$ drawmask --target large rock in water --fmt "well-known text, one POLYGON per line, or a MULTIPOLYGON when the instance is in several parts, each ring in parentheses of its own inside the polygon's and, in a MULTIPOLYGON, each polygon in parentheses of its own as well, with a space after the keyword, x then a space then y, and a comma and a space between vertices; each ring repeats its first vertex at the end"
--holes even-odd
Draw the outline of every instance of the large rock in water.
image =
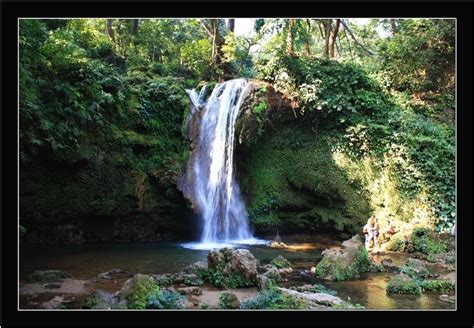
POLYGON ((257 268, 259 264, 258 260, 253 256, 249 250, 243 249, 235 249, 222 248, 224 249, 211 251, 208 255, 208 268, 212 270, 222 270, 223 273, 230 275, 241 275, 247 279, 254 280, 257 278, 257 268))
POLYGON ((356 235, 350 239, 343 242, 341 247, 327 249, 322 252, 323 258, 316 267, 315 271, 317 276, 323 279, 339 281, 357 278, 361 272, 366 272, 370 269, 371 261, 368 255, 368 253, 359 235, 356 235))

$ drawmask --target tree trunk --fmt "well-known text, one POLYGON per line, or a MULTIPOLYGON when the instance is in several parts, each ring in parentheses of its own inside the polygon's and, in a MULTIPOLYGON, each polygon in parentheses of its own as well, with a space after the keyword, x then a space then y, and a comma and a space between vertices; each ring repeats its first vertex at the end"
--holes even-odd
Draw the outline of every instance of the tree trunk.
POLYGON ((109 37, 113 45, 115 46, 115 36, 114 31, 112 26, 113 20, 111 19, 106 19, 106 30, 107 34, 109 37))
POLYGON ((325 41, 324 45, 323 54, 324 57, 328 57, 329 55, 329 48, 330 36, 331 32, 332 20, 330 19, 328 20, 323 20, 324 29, 325 37, 325 41))
POLYGON ((137 35, 138 34, 139 20, 140 19, 134 19, 133 22, 133 27, 132 31, 134 35, 137 35))
POLYGON ((212 71, 215 72, 218 67, 222 68, 225 75, 231 75, 231 69, 230 65, 222 60, 224 55, 221 47, 225 44, 225 39, 220 33, 218 28, 219 26, 219 19, 210 19, 207 22, 201 19, 201 23, 205 29, 211 37, 213 41, 212 54, 211 61, 212 71))
POLYGON ((235 19, 228 19, 227 24, 227 30, 230 32, 234 32, 235 26, 235 19))
POLYGON ((334 58, 335 54, 335 44, 337 37, 339 29, 340 23, 340 19, 336 19, 336 23, 334 28, 332 29, 331 34, 331 38, 329 48, 329 56, 330 58, 334 58))
POLYGON ((287 34, 287 53, 290 55, 294 55, 294 31, 293 31, 296 24, 296 23, 295 19, 290 19, 287 34))
POLYGON ((307 36, 304 44, 306 52, 308 56, 311 56, 310 40, 311 30, 311 24, 309 19, 306 20, 307 24, 307 36))
POLYGON ((395 35, 398 31, 396 24, 396 20, 394 19, 390 19, 391 29, 392 35, 395 35))

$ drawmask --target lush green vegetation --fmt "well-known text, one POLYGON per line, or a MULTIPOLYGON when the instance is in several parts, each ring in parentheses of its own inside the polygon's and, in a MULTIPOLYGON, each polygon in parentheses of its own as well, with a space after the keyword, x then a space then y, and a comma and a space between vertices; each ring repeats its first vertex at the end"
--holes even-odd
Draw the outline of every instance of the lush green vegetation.
MULTIPOLYGON (((21 19, 20 24, 20 214, 23 234, 38 241, 125 240, 146 240, 191 233, 191 212, 177 186, 177 179, 185 168, 189 146, 183 132, 189 105, 185 90, 208 83, 211 87, 223 79, 242 76, 267 81, 292 105, 270 105, 268 84, 261 84, 250 111, 257 123, 256 135, 238 148, 237 166, 251 222, 259 232, 334 230, 348 232, 359 231, 369 214, 375 214, 383 223, 389 218, 394 219, 400 229, 409 235, 415 226, 439 232, 450 230, 455 220, 454 21, 436 19, 372 20, 363 26, 346 19, 257 19, 252 35, 235 35, 232 20, 214 19, 107 19, 39 20, 21 19)), ((408 251, 410 242, 416 251, 431 253, 445 252, 447 245, 415 233, 410 241, 402 238, 392 247, 408 251)), ((206 278, 218 286, 224 279, 216 271, 206 278)), ((246 285, 239 277, 229 285, 246 285)))
POLYGON ((408 278, 402 278, 400 275, 395 277, 391 278, 387 286, 387 292, 395 294, 406 294, 421 295, 422 290, 419 284, 416 280, 408 278))
POLYGON ((229 273, 225 272, 226 263, 223 261, 214 268, 210 268, 206 270, 198 270, 198 276, 203 280, 218 288, 231 288, 248 287, 252 287, 257 285, 257 280, 247 279, 243 274, 229 273))

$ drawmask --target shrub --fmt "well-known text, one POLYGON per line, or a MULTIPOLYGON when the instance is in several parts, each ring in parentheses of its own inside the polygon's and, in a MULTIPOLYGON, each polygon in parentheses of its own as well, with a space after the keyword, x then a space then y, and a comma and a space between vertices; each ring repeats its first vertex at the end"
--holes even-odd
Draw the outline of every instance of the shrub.
POLYGON ((420 283, 421 288, 425 291, 429 291, 446 292, 451 291, 455 289, 455 285, 452 282, 444 280, 425 280, 420 283))
POLYGON ((231 274, 224 272, 225 267, 226 265, 225 261, 221 261, 215 268, 203 269, 199 269, 197 272, 199 278, 207 282, 216 287, 221 288, 231 288, 248 287, 252 287, 257 285, 257 281, 253 279, 248 279, 242 274, 237 274, 233 273, 231 274))
POLYGON ((278 269, 291 267, 291 263, 286 259, 283 256, 279 255, 279 256, 271 261, 271 264, 278 268, 278 269))
POLYGON ((173 289, 164 289, 159 292, 150 294, 147 299, 147 303, 146 308, 149 309, 181 309, 186 308, 186 303, 185 305, 186 298, 179 293, 173 289))
POLYGON ((441 239, 437 234, 433 232, 426 228, 415 228, 411 236, 411 241, 414 251, 420 252, 426 254, 435 254, 444 252, 448 252, 449 242, 450 241, 441 239))
POLYGON ((421 295, 422 291, 421 287, 417 281, 408 277, 396 276, 392 277, 387 285, 387 290, 386 288, 387 293, 406 294, 421 295))

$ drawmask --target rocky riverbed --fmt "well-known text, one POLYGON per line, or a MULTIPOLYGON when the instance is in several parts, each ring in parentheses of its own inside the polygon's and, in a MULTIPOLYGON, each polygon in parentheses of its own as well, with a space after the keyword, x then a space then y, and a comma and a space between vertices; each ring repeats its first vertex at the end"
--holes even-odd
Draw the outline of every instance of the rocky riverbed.
POLYGON ((210 251, 205 261, 198 261, 176 272, 142 274, 127 272, 117 268, 96 275, 91 278, 75 277, 67 272, 59 270, 36 270, 25 276, 19 283, 20 308, 33 309, 249 309, 326 309, 401 308, 432 308, 449 309, 454 307, 455 271, 447 253, 443 256, 431 257, 429 261, 419 254, 408 254, 389 252, 369 256, 358 237, 353 237, 337 247, 333 245, 324 252, 321 260, 290 260, 280 255, 269 261, 258 261, 249 249, 225 249, 210 251))

